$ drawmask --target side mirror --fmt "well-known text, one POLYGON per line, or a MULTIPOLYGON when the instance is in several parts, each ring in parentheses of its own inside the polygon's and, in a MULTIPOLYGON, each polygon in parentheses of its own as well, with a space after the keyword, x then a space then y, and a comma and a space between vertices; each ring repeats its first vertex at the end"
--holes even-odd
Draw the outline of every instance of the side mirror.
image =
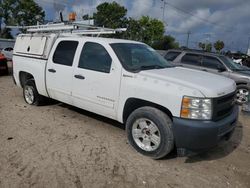
POLYGON ((226 71, 226 68, 223 66, 218 66, 217 68, 218 72, 222 72, 226 71))

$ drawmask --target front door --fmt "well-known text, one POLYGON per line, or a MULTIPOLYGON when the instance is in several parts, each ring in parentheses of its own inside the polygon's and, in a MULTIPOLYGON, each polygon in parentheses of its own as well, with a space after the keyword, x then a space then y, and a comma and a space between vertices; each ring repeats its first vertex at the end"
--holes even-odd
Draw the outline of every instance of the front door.
POLYGON ((76 50, 78 45, 78 41, 70 41, 60 40, 55 43, 54 48, 52 51, 53 52, 50 57, 48 61, 48 64, 46 70, 46 79, 47 89, 50 97, 63 102, 70 104, 72 104, 72 95, 71 97, 72 86, 73 64, 76 50))
POLYGON ((97 42, 90 42, 86 41, 83 46, 81 53, 80 52, 79 62, 76 66, 73 75, 73 88, 72 92, 73 100, 74 105, 87 110, 103 115, 110 117, 110 118, 115 117, 116 113, 116 108, 118 103, 119 91, 120 87, 121 67, 110 46, 106 44, 102 44, 97 42))
POLYGON ((219 75, 228 77, 229 75, 228 76, 228 71, 226 71, 227 70, 226 68, 217 58, 208 56, 203 56, 202 61, 202 70, 212 73, 217 74, 219 75), (223 71, 221 70, 225 70, 225 71, 223 71))

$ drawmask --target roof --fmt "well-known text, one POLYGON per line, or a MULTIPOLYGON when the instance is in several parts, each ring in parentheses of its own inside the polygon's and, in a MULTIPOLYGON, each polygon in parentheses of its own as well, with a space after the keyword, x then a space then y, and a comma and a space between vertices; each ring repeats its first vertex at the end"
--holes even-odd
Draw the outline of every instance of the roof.
POLYGON ((172 51, 177 52, 183 52, 197 54, 208 55, 212 56, 223 57, 224 55, 212 52, 208 52, 200 50, 187 49, 183 50, 179 49, 170 49, 172 50, 168 50, 168 52, 172 51))
POLYGON ((18 35, 18 37, 29 36, 52 37, 56 37, 58 36, 58 38, 67 38, 73 40, 85 39, 98 42, 102 41, 103 42, 111 44, 112 43, 131 43, 144 44, 141 42, 131 40, 121 39, 110 38, 100 37, 93 37, 87 36, 73 35, 75 34, 69 35, 60 34, 50 33, 36 33, 34 34, 22 34, 18 35))

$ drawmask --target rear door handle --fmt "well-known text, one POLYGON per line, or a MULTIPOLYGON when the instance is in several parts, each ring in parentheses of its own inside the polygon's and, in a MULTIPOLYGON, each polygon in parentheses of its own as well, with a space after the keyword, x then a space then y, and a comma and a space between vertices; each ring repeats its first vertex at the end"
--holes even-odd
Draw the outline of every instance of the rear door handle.
POLYGON ((84 80, 86 78, 84 76, 80 75, 74 75, 75 78, 84 80))
POLYGON ((49 72, 54 73, 57 71, 54 69, 48 69, 49 72))
POLYGON ((201 70, 207 72, 207 70, 205 69, 203 69, 201 70))

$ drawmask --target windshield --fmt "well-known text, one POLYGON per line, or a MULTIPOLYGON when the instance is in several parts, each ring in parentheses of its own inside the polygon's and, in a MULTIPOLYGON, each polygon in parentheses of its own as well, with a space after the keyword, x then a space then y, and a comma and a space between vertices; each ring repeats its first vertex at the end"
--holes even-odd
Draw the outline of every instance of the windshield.
POLYGON ((246 70, 246 68, 242 66, 241 65, 234 62, 233 61, 233 60, 228 57, 222 56, 220 58, 225 64, 229 69, 236 71, 246 70))
POLYGON ((159 54, 153 49, 150 47, 144 44, 126 43, 114 43, 110 45, 118 57, 122 64, 125 69, 131 72, 138 72, 142 70, 157 69, 172 67, 174 66, 168 62, 159 54))

